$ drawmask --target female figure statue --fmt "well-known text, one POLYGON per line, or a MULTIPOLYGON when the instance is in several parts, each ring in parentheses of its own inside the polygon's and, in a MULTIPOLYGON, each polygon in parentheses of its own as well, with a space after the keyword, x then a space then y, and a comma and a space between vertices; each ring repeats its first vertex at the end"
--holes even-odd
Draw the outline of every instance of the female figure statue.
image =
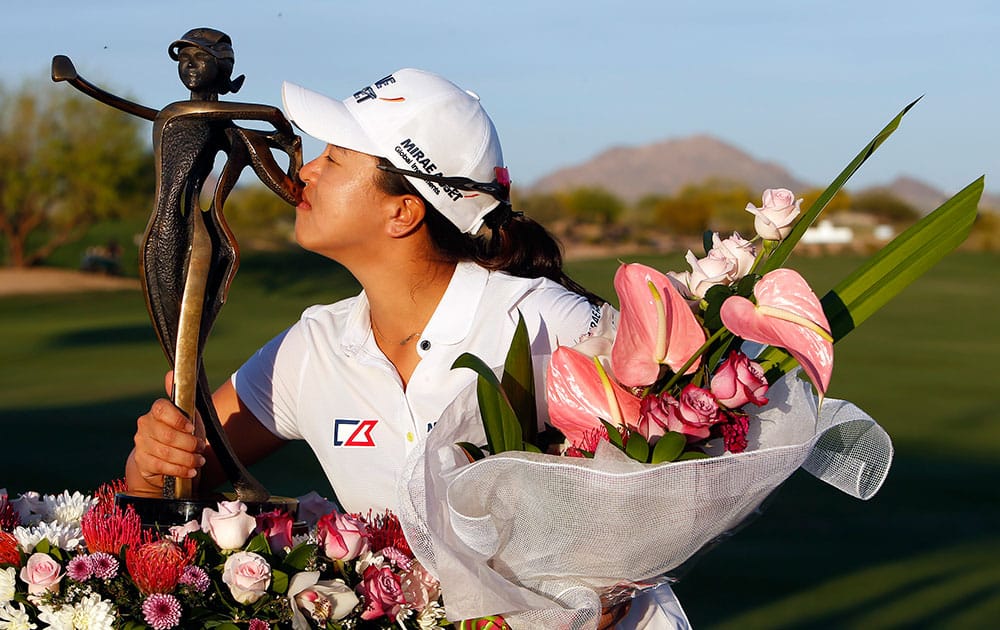
MULTIPOLYGON (((302 162, 301 141, 279 109, 268 105, 219 101, 219 96, 240 89, 245 76, 232 79, 234 54, 230 37, 217 29, 196 27, 168 47, 170 57, 178 62, 179 78, 190 91, 190 100, 171 103, 157 111, 103 91, 78 75, 69 57, 55 56, 51 72, 54 81, 66 81, 84 93, 104 103, 153 122, 153 143, 157 180, 154 208, 141 245, 140 269, 147 306, 162 347, 174 369, 174 403, 192 419, 202 416, 206 438, 212 443, 241 501, 263 501, 269 493, 254 479, 234 455, 216 417, 201 357, 207 337, 225 299, 238 263, 238 245, 223 216, 224 203, 246 165, 251 167, 265 184, 290 204, 297 205, 302 187, 297 175, 302 162), (202 209, 202 193, 220 151, 227 158, 211 193, 209 207, 202 209), (272 132, 243 128, 233 122, 238 120, 264 121, 275 127, 272 132), (287 171, 278 166, 271 149, 287 153, 289 160, 287 171)), ((194 493, 188 480, 177 479, 164 485, 165 498, 188 498, 194 493)))

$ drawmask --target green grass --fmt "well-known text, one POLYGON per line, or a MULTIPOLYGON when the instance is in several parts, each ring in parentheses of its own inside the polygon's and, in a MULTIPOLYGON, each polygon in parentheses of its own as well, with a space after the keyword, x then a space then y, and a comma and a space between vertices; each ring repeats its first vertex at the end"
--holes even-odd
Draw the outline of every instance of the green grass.
MULTIPOLYGON (((869 502, 856 501, 801 472, 789 480, 752 524, 686 567, 676 589, 694 624, 700 628, 855 628, 920 627, 978 628, 991 626, 1000 612, 1000 416, 997 406, 1000 348, 1000 255, 960 253, 947 258, 836 347, 837 363, 829 396, 849 399, 873 415, 893 437, 897 457, 882 492, 869 502)), ((0 298, 0 444, 0 486, 16 490, 92 489, 100 482, 120 475, 137 418, 158 395, 167 363, 153 337, 140 293, 128 292, 0 298)), ((258 346, 296 319, 304 307, 354 293, 358 286, 343 270, 311 255, 247 255, 209 343, 205 361, 213 384, 221 382, 258 346)), ((254 468, 271 490, 292 495, 329 488, 306 447, 298 447, 254 468)), ((862 257, 792 258, 820 295, 861 262, 862 257)), ((602 295, 612 298, 611 279, 617 261, 605 260, 568 264, 572 276, 602 295)), ((682 256, 640 259, 661 269, 683 269, 682 256)))

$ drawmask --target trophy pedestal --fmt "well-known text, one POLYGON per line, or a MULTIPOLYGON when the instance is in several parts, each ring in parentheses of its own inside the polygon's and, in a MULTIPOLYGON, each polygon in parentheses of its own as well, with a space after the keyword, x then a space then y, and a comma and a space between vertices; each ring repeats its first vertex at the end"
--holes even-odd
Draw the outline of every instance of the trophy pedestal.
MULTIPOLYGON (((161 529, 186 523, 192 520, 201 521, 203 508, 217 509, 220 501, 236 500, 235 494, 217 494, 206 497, 187 499, 172 499, 137 496, 120 493, 115 496, 116 505, 124 510, 130 504, 140 517, 143 526, 161 529)), ((244 502, 247 507, 247 514, 254 515, 278 510, 289 513, 294 519, 298 504, 298 499, 274 496, 266 501, 244 502)))

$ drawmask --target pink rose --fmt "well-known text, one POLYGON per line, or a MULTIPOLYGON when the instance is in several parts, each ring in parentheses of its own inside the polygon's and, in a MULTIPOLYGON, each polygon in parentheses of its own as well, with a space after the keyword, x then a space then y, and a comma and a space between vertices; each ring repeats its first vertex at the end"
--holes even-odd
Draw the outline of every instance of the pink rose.
POLYGON ((745 209, 755 215, 754 228, 763 239, 775 241, 785 238, 790 232, 793 224, 800 211, 801 199, 796 200, 793 193, 786 189, 768 189, 763 192, 763 203, 760 209, 748 204, 745 209))
POLYGON ((406 603, 402 593, 400 580, 389 567, 378 568, 371 564, 364 571, 362 583, 358 585, 365 602, 365 608, 360 617, 365 620, 372 620, 384 616, 394 621, 401 609, 402 605, 406 603))
POLYGON ((667 429, 687 435, 690 441, 709 437, 711 426, 723 420, 720 413, 718 405, 713 395, 708 390, 689 384, 683 389, 679 398, 675 400, 667 396, 667 429))
POLYGON ((689 249, 685 258, 691 267, 691 271, 681 273, 668 271, 667 276, 671 278, 675 287, 688 299, 702 300, 710 288, 717 285, 729 286, 744 277, 751 269, 755 260, 756 252, 752 244, 737 233, 725 239, 719 237, 718 233, 713 233, 713 246, 704 258, 699 259, 689 249))
POLYGON ((256 602, 266 593, 271 581, 271 568, 265 559, 259 555, 252 552, 236 552, 229 557, 225 563, 222 579, 229 587, 232 595, 236 601, 242 604, 250 604, 256 602))
POLYGON ((61 564, 47 554, 36 552, 29 557, 24 567, 21 568, 19 576, 28 586, 28 594, 33 595, 40 595, 48 591, 57 592, 59 588, 59 583, 63 576, 61 564))
POLYGON ((760 365, 752 361, 744 354, 738 351, 733 351, 717 369, 711 379, 710 388, 719 403, 731 409, 736 409, 747 403, 752 403, 759 406, 768 403, 766 396, 768 386, 763 370, 760 365))
POLYGON ((257 528, 258 531, 265 534, 272 550, 281 550, 292 546, 292 541, 293 519, 289 513, 276 509, 276 510, 262 514, 256 516, 257 528))
POLYGON ((401 590, 406 603, 410 607, 419 611, 427 607, 429 603, 437 601, 440 595, 440 583, 418 562, 413 562, 409 571, 404 573, 401 580, 401 590))
POLYGON ((256 520, 246 513, 247 506, 239 501, 223 501, 218 504, 219 512, 205 507, 202 515, 201 528, 204 532, 208 533, 222 550, 241 549, 256 526, 256 520))
POLYGON ((369 535, 366 524, 351 516, 334 512, 321 518, 317 525, 319 541, 322 546, 327 557, 336 560, 351 560, 368 551, 369 547, 369 535))
POLYGON ((733 272, 730 278, 730 283, 735 282, 747 275, 753 266, 756 259, 756 250, 751 242, 741 237, 740 233, 734 233, 725 239, 719 237, 718 233, 714 233, 712 238, 713 242, 712 251, 718 252, 722 256, 733 263, 733 272))
POLYGON ((683 288, 681 292, 689 299, 703 299, 707 290, 716 285, 729 285, 737 269, 735 262, 725 257, 722 252, 712 249, 706 257, 699 259, 689 250, 685 258, 691 267, 691 271, 682 273, 670 272, 666 274, 678 281, 683 288))
POLYGON ((666 432, 667 424, 668 404, 665 399, 673 400, 668 396, 659 396, 652 394, 645 396, 641 401, 637 431, 649 442, 652 443, 666 432))

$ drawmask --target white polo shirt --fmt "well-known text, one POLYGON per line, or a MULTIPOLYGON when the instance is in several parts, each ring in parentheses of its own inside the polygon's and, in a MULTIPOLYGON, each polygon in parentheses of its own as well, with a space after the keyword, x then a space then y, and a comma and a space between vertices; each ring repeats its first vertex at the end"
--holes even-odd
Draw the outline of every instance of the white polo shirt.
POLYGON ((531 342, 540 412, 544 413, 544 378, 549 356, 557 345, 573 345, 597 325, 601 312, 580 296, 547 279, 526 279, 486 270, 472 263, 460 263, 428 324, 416 343, 421 358, 405 390, 396 370, 375 343, 370 326, 369 306, 365 293, 333 304, 308 307, 298 322, 264 346, 233 375, 233 382, 240 399, 262 424, 283 440, 304 439, 310 444, 344 508, 352 512, 395 507, 398 480, 408 453, 423 446, 426 435, 439 422, 448 422, 461 440, 481 444, 485 442, 475 392, 476 373, 468 369, 451 370, 452 363, 464 352, 473 353, 500 373, 516 326, 518 310, 524 316, 531 342), (450 406, 446 418, 441 413, 450 406))

